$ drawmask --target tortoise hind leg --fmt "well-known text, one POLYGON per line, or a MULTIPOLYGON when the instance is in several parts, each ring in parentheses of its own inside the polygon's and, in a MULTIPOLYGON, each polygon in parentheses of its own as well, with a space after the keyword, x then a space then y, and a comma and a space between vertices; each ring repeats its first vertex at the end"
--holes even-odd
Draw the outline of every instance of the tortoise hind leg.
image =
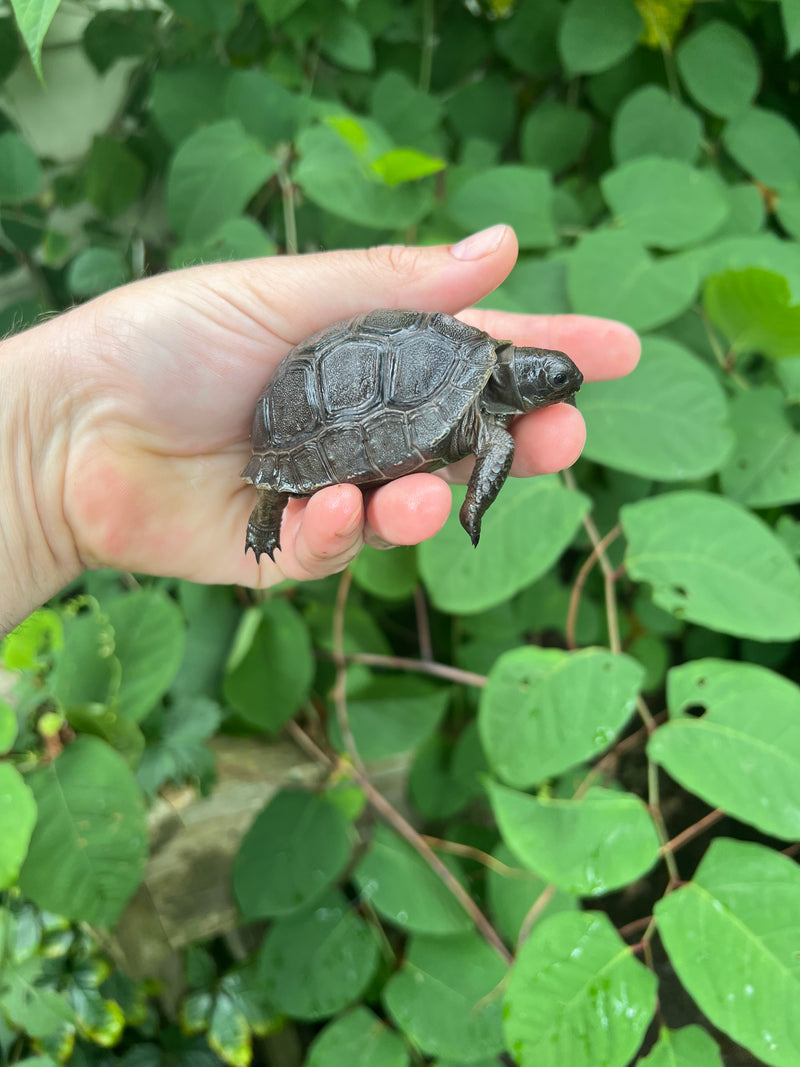
POLYGON ((280 530, 282 514, 289 498, 287 493, 279 493, 265 487, 257 487, 258 501, 250 516, 247 527, 245 554, 251 547, 258 563, 263 552, 274 562, 274 552, 280 549, 280 530))

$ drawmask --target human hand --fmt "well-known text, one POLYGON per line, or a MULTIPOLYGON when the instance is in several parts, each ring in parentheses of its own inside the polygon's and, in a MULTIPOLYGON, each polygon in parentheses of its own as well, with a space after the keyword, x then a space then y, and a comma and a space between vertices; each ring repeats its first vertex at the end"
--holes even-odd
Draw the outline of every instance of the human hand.
MULTIPOLYGON (((634 332, 617 323, 576 316, 522 316, 478 310, 461 311, 494 289, 512 269, 518 246, 509 228, 497 226, 454 247, 390 247, 213 265, 157 276, 113 291, 7 343, 37 367, 35 394, 49 411, 44 421, 50 446, 36 503, 50 553, 78 573, 82 567, 101 566, 208 582, 264 587, 286 578, 315 578, 342 569, 364 543, 413 544, 434 535, 450 512, 450 491, 438 475, 411 475, 372 492, 365 499, 354 485, 333 486, 287 507, 277 564, 244 555, 244 531, 256 493, 238 477, 249 455, 248 436, 256 397, 290 347, 315 330, 334 321, 375 307, 392 306, 446 311, 514 343, 565 350, 590 379, 616 377, 634 368, 640 348, 634 332)), ((516 456, 511 473, 522 476, 559 470, 576 461, 585 436, 579 411, 562 404, 520 417, 515 424, 516 456)), ((470 470, 467 460, 448 471, 449 478, 465 480, 470 470)))

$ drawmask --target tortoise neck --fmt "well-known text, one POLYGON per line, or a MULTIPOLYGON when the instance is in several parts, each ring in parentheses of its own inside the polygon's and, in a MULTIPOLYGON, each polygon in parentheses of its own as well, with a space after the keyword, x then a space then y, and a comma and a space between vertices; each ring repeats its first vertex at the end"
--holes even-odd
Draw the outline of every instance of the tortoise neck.
POLYGON ((511 344, 497 350, 498 360, 484 390, 483 397, 483 408, 493 414, 511 414, 527 410, 528 406, 521 394, 518 384, 515 363, 516 348, 511 344))

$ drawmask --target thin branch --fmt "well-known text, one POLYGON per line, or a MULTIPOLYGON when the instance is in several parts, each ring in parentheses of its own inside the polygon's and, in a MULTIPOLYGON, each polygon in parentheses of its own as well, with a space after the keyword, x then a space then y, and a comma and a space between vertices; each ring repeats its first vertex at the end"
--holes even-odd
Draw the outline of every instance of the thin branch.
POLYGON ((584 562, 578 573, 571 592, 566 625, 566 640, 568 648, 575 650, 577 646, 575 635, 577 618, 582 592, 589 574, 606 549, 622 532, 621 524, 617 523, 601 540, 594 545, 590 554, 584 562))
POLYGON ((382 654, 370 653, 346 653, 344 657, 346 663, 354 663, 390 669, 428 674, 460 684, 481 688, 486 687, 488 677, 444 664, 382 654))
POLYGON ((420 583, 414 588, 414 603, 421 660, 430 663, 433 659, 433 651, 429 616, 427 606, 427 602, 424 590, 420 583))
POLYGON ((659 850, 661 854, 673 854, 689 842, 722 819, 726 814, 722 808, 716 808, 670 840, 666 841, 659 850))
POLYGON ((489 869, 503 876, 523 880, 531 878, 531 872, 523 869, 509 866, 505 864, 486 852, 475 847, 425 834, 422 834, 422 838, 432 849, 474 860, 489 869))
POLYGON ((672 851, 665 847, 668 843, 668 836, 663 816, 660 807, 660 792, 657 765, 651 760, 647 758, 648 796, 648 808, 655 824, 661 845, 659 855, 663 858, 669 874, 669 890, 681 882, 680 874, 672 851))
POLYGON ((527 941, 534 926, 546 909, 552 900, 558 888, 552 883, 547 885, 528 911, 521 925, 517 941, 517 950, 527 941))
POLYGON ((347 600, 352 582, 352 570, 348 567, 342 574, 339 584, 334 607, 332 628, 333 656, 336 666, 336 679, 331 695, 335 705, 337 721, 346 752, 356 767, 363 772, 364 768, 350 725, 347 704, 347 662, 344 651, 344 631, 347 600))

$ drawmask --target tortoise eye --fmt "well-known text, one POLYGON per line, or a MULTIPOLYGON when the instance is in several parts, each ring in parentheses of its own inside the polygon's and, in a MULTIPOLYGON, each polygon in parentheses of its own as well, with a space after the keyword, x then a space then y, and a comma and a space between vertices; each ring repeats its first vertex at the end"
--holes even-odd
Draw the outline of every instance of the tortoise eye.
POLYGON ((554 375, 552 380, 554 385, 559 386, 565 385, 568 379, 566 373, 562 372, 558 372, 558 373, 554 375))

